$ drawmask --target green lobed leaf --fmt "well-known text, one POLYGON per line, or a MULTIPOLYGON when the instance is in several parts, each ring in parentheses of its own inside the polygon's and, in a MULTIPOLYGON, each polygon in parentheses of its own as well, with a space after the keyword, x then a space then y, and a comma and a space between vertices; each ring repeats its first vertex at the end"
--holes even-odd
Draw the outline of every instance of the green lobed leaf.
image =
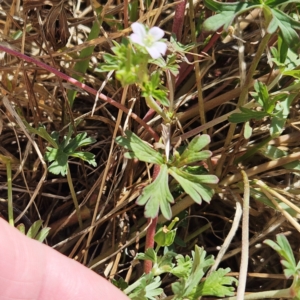
POLYGON ((209 144, 210 140, 209 136, 205 134, 197 136, 196 136, 185 149, 181 155, 176 159, 176 164, 175 162, 176 167, 180 167, 183 166, 209 158, 211 156, 211 152, 209 150, 205 150, 200 152, 199 151, 209 144))
POLYGON ((145 217, 149 218, 153 218, 157 216, 160 208, 163 215, 166 219, 171 219, 172 215, 170 204, 174 202, 172 194, 170 192, 168 182, 168 169, 166 165, 161 165, 159 173, 157 177, 153 182, 143 189, 142 195, 138 198, 136 203, 140 205, 145 205, 145 217))
POLYGON ((211 202, 210 201, 215 191, 211 188, 204 185, 207 184, 217 184, 218 180, 217 176, 213 175, 194 175, 174 167, 169 168, 169 172, 178 182, 184 190, 196 203, 200 204, 202 203, 202 199, 207 202, 211 202))
POLYGON ((207 269, 214 263, 214 259, 211 257, 206 257, 206 252, 203 248, 204 247, 195 246, 195 251, 193 257, 193 262, 191 272, 187 280, 186 281, 186 286, 184 294, 184 296, 190 296, 190 294, 193 294, 193 298, 196 290, 196 288, 199 284, 200 281, 204 275, 207 269))
POLYGON ((219 2, 211 0, 204 0, 205 6, 214 11, 219 13, 205 20, 203 24, 203 29, 210 31, 215 31, 223 26, 226 31, 231 24, 238 15, 243 13, 252 8, 261 7, 261 3, 253 1, 251 2, 237 2, 231 3, 219 2))
POLYGON ((97 165, 96 161, 95 160, 95 155, 93 153, 87 152, 86 152, 77 151, 72 154, 69 156, 80 158, 78 159, 82 159, 82 160, 87 162, 94 167, 98 166, 97 165))
POLYGON ((231 285, 234 283, 237 284, 238 280, 235 278, 230 276, 226 276, 226 274, 230 272, 230 268, 223 269, 221 268, 211 273, 209 277, 206 278, 206 280, 200 283, 195 294, 196 297, 205 296, 213 296, 218 297, 233 296, 235 288, 231 285))
POLYGON ((256 81, 254 85, 254 87, 257 93, 257 100, 263 107, 266 112, 268 108, 269 99, 270 97, 267 88, 265 84, 259 81, 256 81))
POLYGON ((149 260, 153 262, 153 263, 157 263, 157 255, 153 248, 149 248, 144 252, 146 253, 138 253, 136 257, 137 259, 142 260, 149 260))
POLYGON ((275 110, 276 115, 271 119, 270 132, 271 135, 274 136, 281 134, 285 127, 286 121, 290 113, 290 106, 294 100, 297 95, 293 93, 292 93, 282 101, 276 104, 275 108, 274 112, 275 110))
POLYGON ((130 131, 128 129, 126 132, 125 130, 126 137, 122 137, 120 136, 116 138, 116 143, 122 146, 130 152, 125 153, 125 157, 129 159, 137 158, 138 160, 146 162, 161 165, 164 163, 164 159, 162 155, 157 151, 156 151, 149 146, 144 142, 136 135, 130 131))
POLYGON ((157 262, 158 263, 154 265, 152 271, 156 276, 165 273, 170 273, 174 266, 174 263, 172 263, 173 260, 176 255, 177 254, 171 251, 167 251, 162 257, 158 257, 157 262))
POLYGON ((142 96, 145 97, 152 97, 162 104, 164 106, 168 107, 170 104, 167 95, 168 91, 163 87, 161 86, 160 81, 160 72, 156 71, 151 74, 150 80, 143 83, 142 96))
POLYGON ((187 279, 190 272, 192 268, 192 263, 193 263, 192 259, 188 256, 184 256, 180 254, 179 254, 175 257, 176 259, 176 265, 178 266, 171 268, 173 269, 169 272, 171 273, 177 277, 180 278, 185 278, 187 279))
POLYGON ((299 38, 297 33, 295 29, 299 30, 300 28, 300 22, 297 21, 290 17, 282 11, 278 9, 275 8, 271 10, 273 18, 267 30, 270 33, 274 33, 277 29, 277 27, 279 27, 281 31, 281 36, 282 38, 287 44, 291 49, 297 49, 299 45, 299 38))
POLYGON ((96 142, 96 141, 94 138, 88 137, 86 139, 87 133, 85 132, 77 134, 73 139, 71 139, 64 149, 64 152, 71 155, 73 153, 74 153, 77 148, 80 147, 84 146, 89 145, 96 142))
POLYGON ((68 157, 68 155, 62 151, 64 150, 60 149, 62 148, 56 149, 50 147, 46 147, 47 151, 45 154, 45 160, 52 162, 48 168, 48 170, 52 173, 56 175, 60 174, 63 176, 65 176, 67 171, 68 157))
POLYGON ((300 274, 299 273, 300 269, 299 268, 299 263, 297 266, 296 263, 295 258, 293 252, 289 243, 286 237, 282 234, 278 234, 276 237, 277 239, 277 243, 274 242, 270 240, 265 240, 264 243, 265 243, 275 250, 280 256, 284 258, 281 262, 284 267, 284 272, 287 278, 291 277, 292 276, 299 276, 300 274))

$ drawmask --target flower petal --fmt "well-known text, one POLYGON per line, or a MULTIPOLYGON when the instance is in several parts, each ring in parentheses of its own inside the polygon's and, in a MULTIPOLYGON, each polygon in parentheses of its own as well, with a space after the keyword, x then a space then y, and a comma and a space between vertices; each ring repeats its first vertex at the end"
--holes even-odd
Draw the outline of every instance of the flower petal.
POLYGON ((154 46, 162 55, 166 55, 165 54, 167 50, 167 44, 164 42, 156 42, 153 44, 153 48, 154 46))
POLYGON ((146 47, 146 49, 150 55, 153 59, 157 59, 157 58, 161 57, 161 53, 159 48, 158 48, 154 45, 150 46, 152 47, 146 47))
POLYGON ((143 24, 136 22, 132 24, 131 27, 133 31, 133 33, 139 36, 140 36, 141 39, 145 39, 143 38, 145 37, 147 33, 146 34, 146 30, 143 24))
POLYGON ((143 40, 141 36, 135 33, 132 33, 129 37, 132 42, 138 44, 142 46, 144 46, 144 44, 143 40))
POLYGON ((164 35, 165 34, 163 30, 158 27, 153 27, 149 30, 148 34, 152 36, 155 42, 156 41, 157 41, 161 39, 164 35))

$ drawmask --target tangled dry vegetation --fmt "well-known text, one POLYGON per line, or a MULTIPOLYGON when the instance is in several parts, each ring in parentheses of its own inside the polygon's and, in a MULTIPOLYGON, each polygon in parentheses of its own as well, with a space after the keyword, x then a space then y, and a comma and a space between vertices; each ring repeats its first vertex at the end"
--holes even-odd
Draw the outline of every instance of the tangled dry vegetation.
MULTIPOLYGON (((139 277, 142 271, 141 263, 132 264, 135 253, 143 251, 147 222, 144 216, 144 208, 136 205, 135 201, 151 178, 152 166, 133 160, 124 160, 122 149, 114 143, 115 136, 123 134, 124 128, 128 128, 150 144, 154 144, 148 132, 127 114, 120 115, 117 108, 40 67, 13 55, 1 52, 0 73, 1 79, 0 120, 0 154, 12 160, 13 205, 15 218, 27 227, 40 218, 51 229, 47 241, 48 245, 111 279, 122 277, 128 281, 132 281, 139 277), (48 143, 39 136, 29 133, 17 122, 9 107, 36 129, 42 123, 48 132, 58 131, 61 137, 67 134, 69 124, 81 120, 76 129, 77 133, 84 132, 98 141, 83 150, 95 153, 97 164, 96 168, 74 158, 69 159, 70 173, 79 205, 82 224, 80 228, 66 177, 58 176, 48 173, 42 160, 48 143), (67 100, 69 91, 76 91, 74 105, 67 100)), ((240 81, 242 76, 237 49, 239 40, 232 34, 218 32, 210 33, 200 31, 197 40, 199 44, 196 52, 201 54, 195 64, 193 54, 187 54, 188 63, 179 54, 180 72, 175 82, 176 120, 172 125, 172 140, 173 146, 180 139, 183 146, 196 135, 207 131, 212 141, 208 148, 214 153, 206 166, 211 173, 219 177, 220 183, 210 204, 196 205, 187 195, 180 193, 172 208, 173 216, 179 215, 180 220, 177 235, 187 246, 176 245, 177 253, 188 254, 195 244, 201 245, 208 253, 216 256, 230 229, 236 212, 236 202, 242 203, 243 193, 243 182, 240 169, 244 169, 250 180, 259 179, 276 191, 285 199, 297 206, 299 202, 299 178, 296 171, 282 167, 290 160, 279 161, 266 156, 264 151, 256 151, 236 164, 237 159, 269 137, 270 118, 250 121, 254 133, 247 139, 243 136, 243 125, 237 124, 232 138, 228 139, 229 125, 228 114, 236 108, 236 101, 241 94, 240 81)), ((7 0, 1 2, 0 19, 1 45, 43 62, 71 77, 78 78, 82 77, 85 84, 119 102, 123 101, 123 91, 113 74, 108 75, 97 71, 98 64, 103 62, 102 54, 111 52, 112 41, 119 41, 131 32, 127 1, 61 1, 7 0), (102 9, 97 36, 88 41, 99 4, 102 9), (87 71, 83 74, 75 68, 76 63, 84 60, 81 52, 89 48, 87 71)), ((298 260, 299 232, 287 215, 251 197, 249 215, 249 263, 247 287, 248 292, 284 287, 288 284, 283 275, 278 255, 270 248, 262 243, 265 238, 273 239, 278 232, 286 233, 298 260)), ((172 31, 176 4, 172 1, 154 1, 148 6, 141 7, 142 2, 136 1, 138 20, 151 26, 155 25, 165 30, 168 40, 172 31)), ((259 12, 254 11, 240 20, 244 50, 244 59, 247 73, 257 52, 262 36, 259 12)), ((271 140, 267 143, 296 156, 299 150, 299 99, 297 95, 290 108, 290 113, 285 129, 279 137, 271 140)), ((268 62, 269 48, 276 45, 277 39, 274 35, 261 56, 253 78, 249 85, 249 91, 253 91, 254 78, 268 85, 278 75, 278 71, 268 62)), ((238 275, 240 263, 241 245, 241 224, 222 261, 221 266, 230 267, 234 275, 238 275)), ((142 119, 147 115, 148 109, 136 86, 129 86, 124 104, 142 119)), ((7 179, 6 164, 0 163, 0 212, 2 217, 7 218, 7 179)), ((197 28, 201 28, 201 22, 212 13, 200 1, 194 1, 194 18, 197 28)), ((190 28, 191 10, 186 11, 182 33, 178 37, 183 45, 193 42, 190 28)), ((144 119, 157 133, 161 131, 161 118, 153 115, 144 119)), ((294 79, 290 78, 280 82, 281 88, 289 86, 294 79)), ((164 284, 168 285, 171 279, 165 277, 164 284)), ((166 221, 159 215, 159 223, 166 221)))

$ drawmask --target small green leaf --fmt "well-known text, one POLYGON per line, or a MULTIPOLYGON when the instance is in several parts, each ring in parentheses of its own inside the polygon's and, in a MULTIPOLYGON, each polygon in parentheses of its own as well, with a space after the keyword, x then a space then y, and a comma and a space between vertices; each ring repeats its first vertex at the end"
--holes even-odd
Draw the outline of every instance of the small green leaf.
POLYGON ((170 204, 174 202, 173 197, 169 190, 168 181, 168 169, 166 165, 161 165, 159 173, 157 177, 152 183, 145 187, 141 195, 137 200, 137 204, 141 205, 145 205, 145 217, 149 218, 153 218, 157 216, 160 208, 163 215, 166 219, 171 219, 172 215, 170 204))
POLYGON ((152 163, 160 165, 164 163, 164 160, 161 154, 153 149, 144 142, 137 136, 133 133, 127 130, 126 132, 125 130, 126 136, 127 137, 122 137, 120 136, 116 138, 116 143, 124 147, 126 149, 130 151, 126 153, 125 152, 125 157, 129 159, 137 158, 138 159, 145 162, 152 163))
POLYGON ((136 259, 143 260, 149 260, 153 262, 153 263, 157 263, 157 255, 153 248, 148 248, 145 253, 138 253, 136 257, 136 259))
POLYGON ((244 137, 245 139, 249 139, 251 137, 252 133, 252 128, 249 123, 250 122, 246 122, 245 124, 244 131, 244 137))
POLYGON ((202 199, 207 202, 210 202, 214 192, 214 190, 204 185, 206 184, 204 183, 215 184, 218 182, 218 178, 214 175, 193 175, 181 170, 174 167, 169 168, 169 172, 178 182, 184 190, 196 203, 200 204, 202 203, 202 199))
POLYGON ((156 71, 157 72, 152 73, 149 81, 147 81, 143 83, 142 96, 147 98, 148 97, 152 97, 162 104, 163 105, 167 107, 170 105, 167 97, 167 93, 168 93, 167 89, 160 84, 161 79, 160 78, 160 72, 156 71))
POLYGON ((29 229, 26 235, 31 238, 34 239, 35 239, 36 236, 42 225, 42 220, 38 220, 34 222, 29 229))
POLYGON ((241 109, 242 113, 234 113, 229 116, 228 120, 232 123, 240 123, 250 121, 251 119, 260 120, 269 115, 266 112, 262 111, 254 111, 250 109, 242 107, 240 107, 240 111, 241 109))
POLYGON ((40 242, 43 242, 45 240, 49 233, 51 228, 50 227, 46 227, 42 229, 41 230, 37 235, 35 239, 40 242))
POLYGON ((270 240, 265 240, 264 243, 265 243, 271 247, 283 258, 284 258, 281 262, 284 267, 284 272, 287 278, 291 277, 292 276, 297 276, 297 278, 300 274, 300 271, 299 264, 296 265, 296 263, 294 255, 290 245, 286 237, 282 234, 278 234, 277 237, 277 243, 274 242, 270 240))
POLYGON ((237 286, 238 280, 235 278, 230 276, 226 276, 226 274, 230 272, 230 268, 225 268, 227 269, 219 269, 211 273, 212 274, 203 281, 197 288, 197 290, 195 294, 196 297, 205 296, 213 296, 218 297, 233 296, 235 288, 232 285, 234 282, 237 286))
POLYGON ((297 49, 299 45, 299 39, 298 35, 296 31, 300 29, 300 22, 297 21, 290 17, 285 13, 279 9, 275 8, 270 11, 272 11, 273 19, 268 29, 266 30, 270 33, 274 33, 277 29, 277 27, 279 27, 281 31, 281 36, 282 38, 291 49, 297 49))
POLYGON ((161 274, 165 273, 169 273, 173 269, 174 265, 172 262, 174 258, 176 255, 177 254, 171 251, 167 251, 162 257, 159 256, 156 264, 154 264, 152 271, 155 276, 161 275, 161 274))
POLYGON ((87 162, 91 165, 95 167, 97 166, 97 164, 95 160, 95 155, 89 152, 85 152, 77 151, 73 153, 70 156, 79 158, 87 162))
POLYGON ((82 147, 96 142, 96 140, 90 137, 87 137, 86 139, 87 134, 88 133, 84 132, 76 135, 76 137, 70 140, 68 144, 64 149, 64 152, 68 154, 72 154, 78 147, 82 147))
POLYGON ((52 148, 50 147, 46 147, 47 151, 45 154, 45 159, 49 161, 50 162, 52 162, 48 168, 49 171, 54 174, 57 175, 61 173, 62 176, 65 176, 67 171, 68 161, 68 156, 67 154, 63 152, 61 148, 57 149, 52 148))
POLYGON ((178 255, 175 257, 177 262, 177 266, 172 268, 173 269, 169 272, 171 273, 177 277, 179 278, 183 278, 187 279, 189 275, 192 268, 192 264, 193 262, 191 258, 188 256, 178 255))
POLYGON ((16 226, 16 227, 21 233, 25 234, 25 225, 22 223, 16 226))
POLYGON ((192 293, 194 294, 195 290, 208 268, 214 263, 214 259, 211 257, 206 257, 206 252, 203 248, 196 245, 193 259, 193 263, 190 275, 187 280, 186 283, 186 288, 184 294, 184 296, 188 296, 192 293))
POLYGON ((22 119, 22 120, 29 132, 36 134, 44 139, 50 143, 52 147, 57 148, 58 148, 58 145, 54 138, 50 135, 48 133, 43 125, 39 126, 38 129, 36 129, 29 125, 25 119, 22 119))
POLYGON ((204 3, 206 7, 213 11, 219 13, 211 17, 210 17, 204 21, 203 26, 204 30, 213 31, 217 31, 220 27, 224 26, 224 29, 227 30, 237 16, 252 8, 261 7, 261 4, 253 2, 255 1, 249 2, 239 2, 229 3, 219 2, 211 0, 205 0, 204 3))

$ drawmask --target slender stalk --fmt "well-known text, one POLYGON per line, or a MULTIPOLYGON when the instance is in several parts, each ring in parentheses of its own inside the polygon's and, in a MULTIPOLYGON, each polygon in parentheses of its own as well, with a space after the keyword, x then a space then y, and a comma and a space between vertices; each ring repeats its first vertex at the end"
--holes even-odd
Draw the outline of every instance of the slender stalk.
POLYGON ((241 262, 239 276, 239 281, 237 293, 237 300, 243 300, 244 298, 245 291, 246 287, 247 273, 248 268, 249 250, 249 206, 250 192, 249 181, 246 173, 244 170, 240 170, 243 178, 244 186, 243 212, 242 223, 242 247, 241 262))
POLYGON ((67 179, 70 190, 70 191, 73 201, 76 211, 77 216, 80 229, 82 229, 82 221, 79 208, 78 202, 75 191, 72 180, 70 170, 68 165, 67 174, 67 179))
MULTIPOLYGON (((246 300, 265 299, 284 298, 291 299, 293 298, 290 287, 287 289, 277 290, 253 293, 246 295, 245 295, 243 299, 246 300)), ((238 298, 236 297, 227 297, 229 298, 224 298, 224 300, 238 300, 238 298)))

